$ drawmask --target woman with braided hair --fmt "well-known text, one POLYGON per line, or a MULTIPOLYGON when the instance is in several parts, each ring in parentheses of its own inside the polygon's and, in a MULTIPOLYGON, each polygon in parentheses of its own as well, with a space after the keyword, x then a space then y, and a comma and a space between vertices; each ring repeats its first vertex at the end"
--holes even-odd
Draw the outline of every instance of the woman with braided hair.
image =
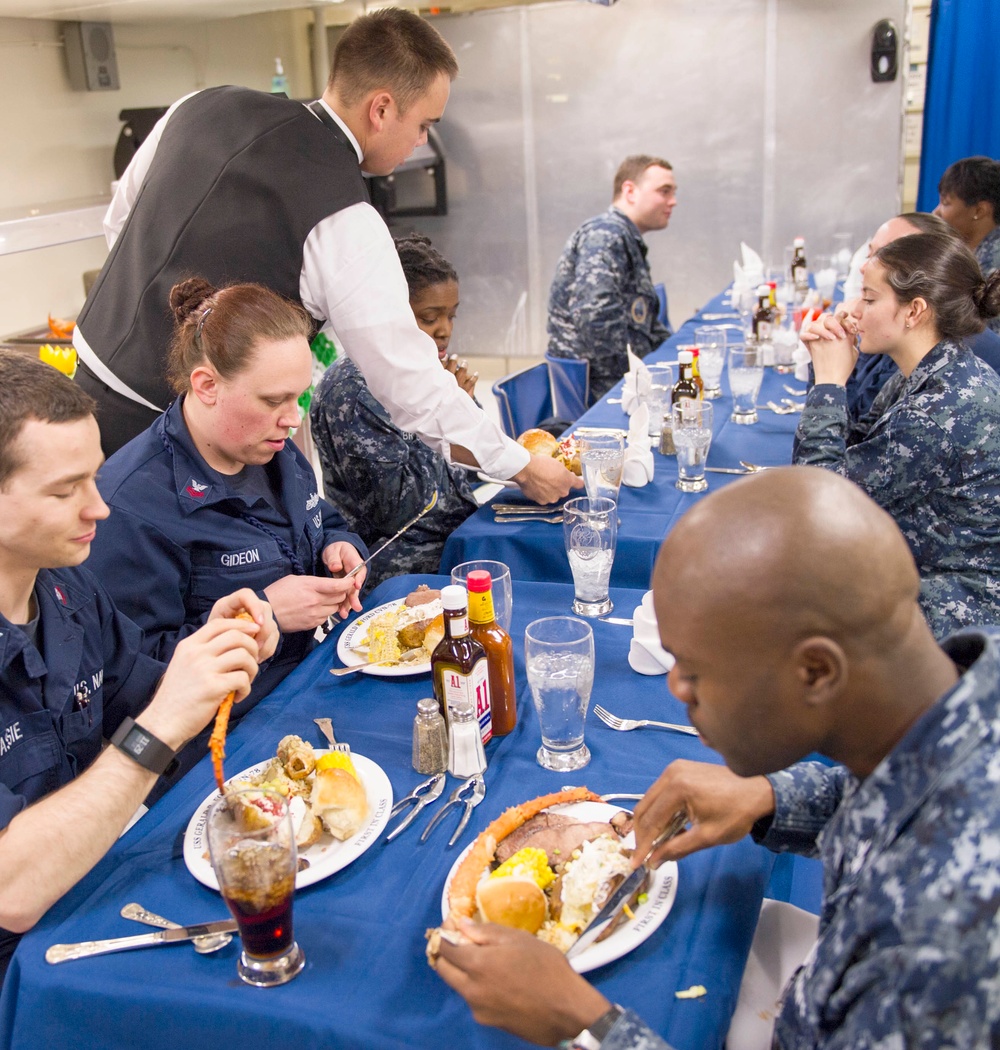
MULTIPOLYGON (((439 495, 435 509, 370 564, 372 583, 403 573, 437 572, 447 536, 478 507, 465 469, 448 462, 413 435, 397 427, 370 391, 359 369, 347 358, 334 363, 317 386, 310 408, 311 430, 321 460, 325 492, 343 514, 349 524, 372 549, 392 535, 428 503, 436 489, 439 495)), ((395 240, 408 286, 411 307, 419 327, 435 340, 441 365, 455 375, 458 385, 472 397, 477 376, 448 351, 459 300, 458 276, 453 268, 422 235, 412 235, 395 240)))
POLYGON ((143 629, 145 652, 166 661, 179 640, 200 627, 217 597, 248 586, 269 602, 282 635, 279 651, 256 679, 250 698, 233 713, 241 715, 288 674, 313 647, 315 630, 331 616, 361 609, 358 595, 366 574, 345 575, 368 555, 360 538, 345 530, 342 517, 320 497, 313 469, 288 437, 301 422, 297 400, 311 380, 310 321, 303 309, 259 285, 239 284, 217 289, 198 277, 173 285, 169 302, 176 321, 167 374, 178 398, 151 426, 112 456, 102 469, 98 488, 113 511, 94 542, 92 560, 120 609, 143 629))

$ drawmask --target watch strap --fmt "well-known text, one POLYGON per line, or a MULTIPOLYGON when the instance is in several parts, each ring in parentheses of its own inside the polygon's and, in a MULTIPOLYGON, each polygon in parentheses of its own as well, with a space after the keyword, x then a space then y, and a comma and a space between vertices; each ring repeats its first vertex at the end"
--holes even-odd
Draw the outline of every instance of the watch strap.
POLYGON ((602 1043, 625 1010, 617 1004, 612 1004, 604 1014, 580 1033, 573 1039, 561 1045, 572 1050, 599 1050, 602 1043))
POLYGON ((137 723, 130 717, 125 717, 111 738, 110 743, 124 753, 143 768, 158 775, 168 775, 174 772, 179 764, 173 749, 137 723))

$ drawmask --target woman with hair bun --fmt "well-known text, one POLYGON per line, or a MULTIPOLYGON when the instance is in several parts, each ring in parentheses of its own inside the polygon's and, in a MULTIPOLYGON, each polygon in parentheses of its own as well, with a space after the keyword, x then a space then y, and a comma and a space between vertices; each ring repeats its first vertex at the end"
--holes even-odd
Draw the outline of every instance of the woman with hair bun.
MULTIPOLYGON (((449 463, 415 436, 397 427, 370 390, 360 370, 347 358, 332 364, 317 387, 310 408, 311 431, 321 460, 325 491, 368 545, 374 548, 418 513, 438 490, 436 507, 389 549, 372 559, 371 578, 374 583, 400 573, 437 572, 445 542, 450 533, 478 508, 466 469, 449 463)), ((455 374, 459 386, 472 398, 477 374, 469 374, 464 363, 448 351, 459 300, 458 276, 450 263, 422 235, 414 234, 395 240, 408 288, 410 305, 418 326, 435 340, 441 365, 455 374)))
POLYGON ((838 320, 826 314, 808 343, 817 382, 809 393, 795 439, 793 463, 827 467, 854 481, 894 517, 911 549, 922 578, 920 604, 938 638, 960 627, 1000 623, 1000 376, 958 341, 983 329, 985 320, 1000 314, 1000 270, 983 277, 975 257, 961 242, 947 235, 928 233, 902 237, 878 250, 865 267, 861 297, 852 314, 860 341, 858 348, 838 320), (884 386, 864 418, 852 422, 846 408, 845 386, 860 349, 861 354, 889 354, 900 370, 884 386))
POLYGON ((313 469, 289 438, 302 421, 297 400, 311 381, 310 322, 303 309, 259 285, 241 284, 217 289, 198 277, 174 285, 169 296, 176 327, 169 354, 169 380, 178 398, 149 428, 113 455, 102 468, 98 487, 113 513, 97 532, 91 560, 121 610, 143 628, 146 653, 167 660, 180 640, 200 627, 217 597, 248 586, 269 602, 283 636, 277 654, 256 678, 249 701, 240 705, 240 716, 288 674, 314 645, 314 630, 331 616, 361 609, 358 596, 366 571, 344 578, 368 553, 360 538, 345 530, 340 513, 320 498, 313 469))

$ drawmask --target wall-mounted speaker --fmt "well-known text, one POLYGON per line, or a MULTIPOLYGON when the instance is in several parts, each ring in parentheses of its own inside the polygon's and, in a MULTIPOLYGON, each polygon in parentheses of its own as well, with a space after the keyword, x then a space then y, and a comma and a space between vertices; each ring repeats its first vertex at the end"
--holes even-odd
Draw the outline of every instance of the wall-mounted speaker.
POLYGON ((120 86, 111 22, 64 22, 62 26, 69 79, 73 89, 90 91, 107 90, 118 90, 120 86))

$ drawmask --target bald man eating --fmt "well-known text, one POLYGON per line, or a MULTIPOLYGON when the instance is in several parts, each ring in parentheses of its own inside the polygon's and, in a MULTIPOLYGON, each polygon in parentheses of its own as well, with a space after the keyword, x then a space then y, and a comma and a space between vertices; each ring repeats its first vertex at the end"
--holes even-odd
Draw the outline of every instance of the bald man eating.
MULTIPOLYGON (((755 475, 711 494, 688 512, 664 541, 654 570, 653 593, 662 644, 677 657, 668 682, 706 743, 723 754, 727 767, 682 761, 671 763, 636 808, 637 858, 682 806, 689 814, 689 828, 658 851, 653 864, 750 834, 764 846, 822 857, 825 896, 816 948, 786 990, 774 1034, 774 1046, 811 1048, 1000 1046, 1000 975, 998 967, 1000 884, 1000 634, 991 629, 962 631, 938 646, 918 607, 919 578, 908 548, 891 517, 846 479, 818 468, 794 467, 755 475), (815 751, 842 764, 834 767, 800 761, 815 751)), ((477 1019, 547 1046, 566 1039, 591 1050, 649 1050, 667 1045, 632 1012, 611 1004, 570 967, 558 951, 519 931, 484 925, 463 928, 472 944, 442 946, 438 973, 468 1001, 477 1019)))

